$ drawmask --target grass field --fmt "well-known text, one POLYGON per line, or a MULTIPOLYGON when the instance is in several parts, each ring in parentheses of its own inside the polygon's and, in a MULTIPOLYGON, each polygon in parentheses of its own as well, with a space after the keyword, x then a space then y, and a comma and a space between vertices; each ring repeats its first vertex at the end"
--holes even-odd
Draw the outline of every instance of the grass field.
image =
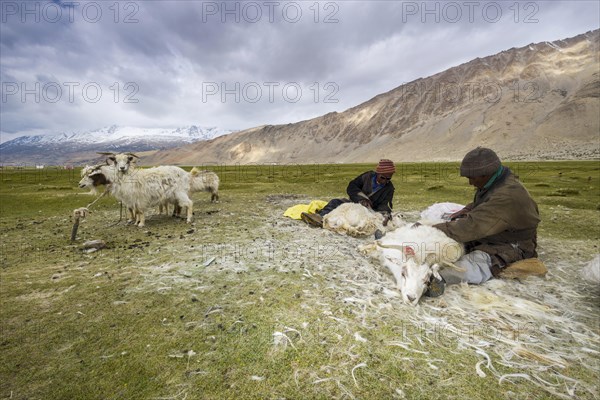
MULTIPOLYGON (((345 196, 347 182, 373 165, 206 166, 221 176, 220 204, 211 204, 207 193, 194 193, 195 221, 191 225, 164 215, 150 215, 143 229, 123 224, 117 201, 105 197, 91 208, 92 214, 80 224, 77 241, 70 243, 73 210, 91 203, 95 198, 77 188, 78 171, 0 169, 0 232, 1 236, 0 285, 0 399, 292 399, 359 398, 370 399, 481 399, 600 398, 600 290, 580 279, 578 270, 600 250, 600 164, 596 162, 508 163, 538 203, 542 219, 539 229, 540 257, 549 267, 548 277, 514 281, 491 281, 481 286, 452 286, 438 299, 423 299, 417 308, 402 304, 390 275, 356 249, 371 238, 356 239, 313 228, 281 216, 290 205, 345 196), (90 254, 81 249, 83 241, 102 238, 108 247, 90 254)), ((437 201, 470 202, 474 192, 452 163, 398 164, 394 208, 410 220, 418 220, 418 211, 437 201)))

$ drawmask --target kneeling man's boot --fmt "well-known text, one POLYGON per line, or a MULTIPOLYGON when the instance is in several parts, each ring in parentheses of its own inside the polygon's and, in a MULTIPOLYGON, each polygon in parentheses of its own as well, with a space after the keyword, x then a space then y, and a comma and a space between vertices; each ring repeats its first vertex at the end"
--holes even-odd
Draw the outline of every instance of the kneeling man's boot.
POLYGON ((321 215, 314 213, 301 212, 301 219, 306 223, 312 226, 318 227, 321 228, 323 227, 323 219, 321 215))
POLYGON ((436 297, 440 296, 444 293, 445 289, 445 282, 442 278, 442 280, 438 280, 438 279, 432 276, 427 289, 424 293, 423 295, 426 297, 436 297))

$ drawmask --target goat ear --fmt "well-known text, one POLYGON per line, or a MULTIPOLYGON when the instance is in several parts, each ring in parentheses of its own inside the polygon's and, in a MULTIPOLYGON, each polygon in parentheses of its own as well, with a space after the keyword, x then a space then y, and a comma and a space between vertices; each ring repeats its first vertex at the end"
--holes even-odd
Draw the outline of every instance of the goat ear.
POLYGON ((115 165, 116 163, 116 158, 113 156, 109 157, 106 160, 107 165, 115 165))
POLYGON ((406 257, 407 258, 416 258, 415 250, 413 246, 407 245, 402 245, 402 251, 406 257))
POLYGON ((440 274, 439 273, 440 268, 439 264, 433 264, 431 268, 432 268, 432 273, 435 278, 439 280, 442 280, 442 278, 440 274))

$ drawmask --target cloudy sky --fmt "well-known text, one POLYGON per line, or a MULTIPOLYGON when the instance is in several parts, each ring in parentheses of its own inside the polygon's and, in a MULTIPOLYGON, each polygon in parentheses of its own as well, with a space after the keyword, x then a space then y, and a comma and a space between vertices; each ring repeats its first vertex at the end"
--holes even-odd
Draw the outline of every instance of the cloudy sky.
POLYGON ((1 5, 0 37, 1 121, 1 142, 26 134, 86 131, 114 124, 140 127, 215 126, 226 129, 242 129, 265 124, 282 124, 311 118, 333 111, 342 111, 419 77, 426 77, 467 61, 531 43, 561 39, 599 28, 599 1, 459 1, 455 2, 365 1, 120 1, 3 1, 1 5))

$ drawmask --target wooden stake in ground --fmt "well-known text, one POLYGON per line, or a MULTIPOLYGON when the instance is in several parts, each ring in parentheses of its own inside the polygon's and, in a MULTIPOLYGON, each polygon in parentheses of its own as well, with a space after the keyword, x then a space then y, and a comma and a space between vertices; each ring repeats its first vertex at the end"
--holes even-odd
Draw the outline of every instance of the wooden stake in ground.
POLYGON ((75 241, 76 235, 78 230, 79 224, 80 219, 85 218, 89 212, 90 214, 89 208, 108 193, 108 188, 106 188, 102 194, 86 207, 75 209, 73 214, 75 222, 74 223, 71 234, 71 242, 75 241))
POLYGON ((80 220, 81 218, 85 218, 89 212, 88 208, 83 207, 81 208, 75 209, 73 215, 75 221, 71 232, 71 242, 75 241, 79 225, 80 220))

